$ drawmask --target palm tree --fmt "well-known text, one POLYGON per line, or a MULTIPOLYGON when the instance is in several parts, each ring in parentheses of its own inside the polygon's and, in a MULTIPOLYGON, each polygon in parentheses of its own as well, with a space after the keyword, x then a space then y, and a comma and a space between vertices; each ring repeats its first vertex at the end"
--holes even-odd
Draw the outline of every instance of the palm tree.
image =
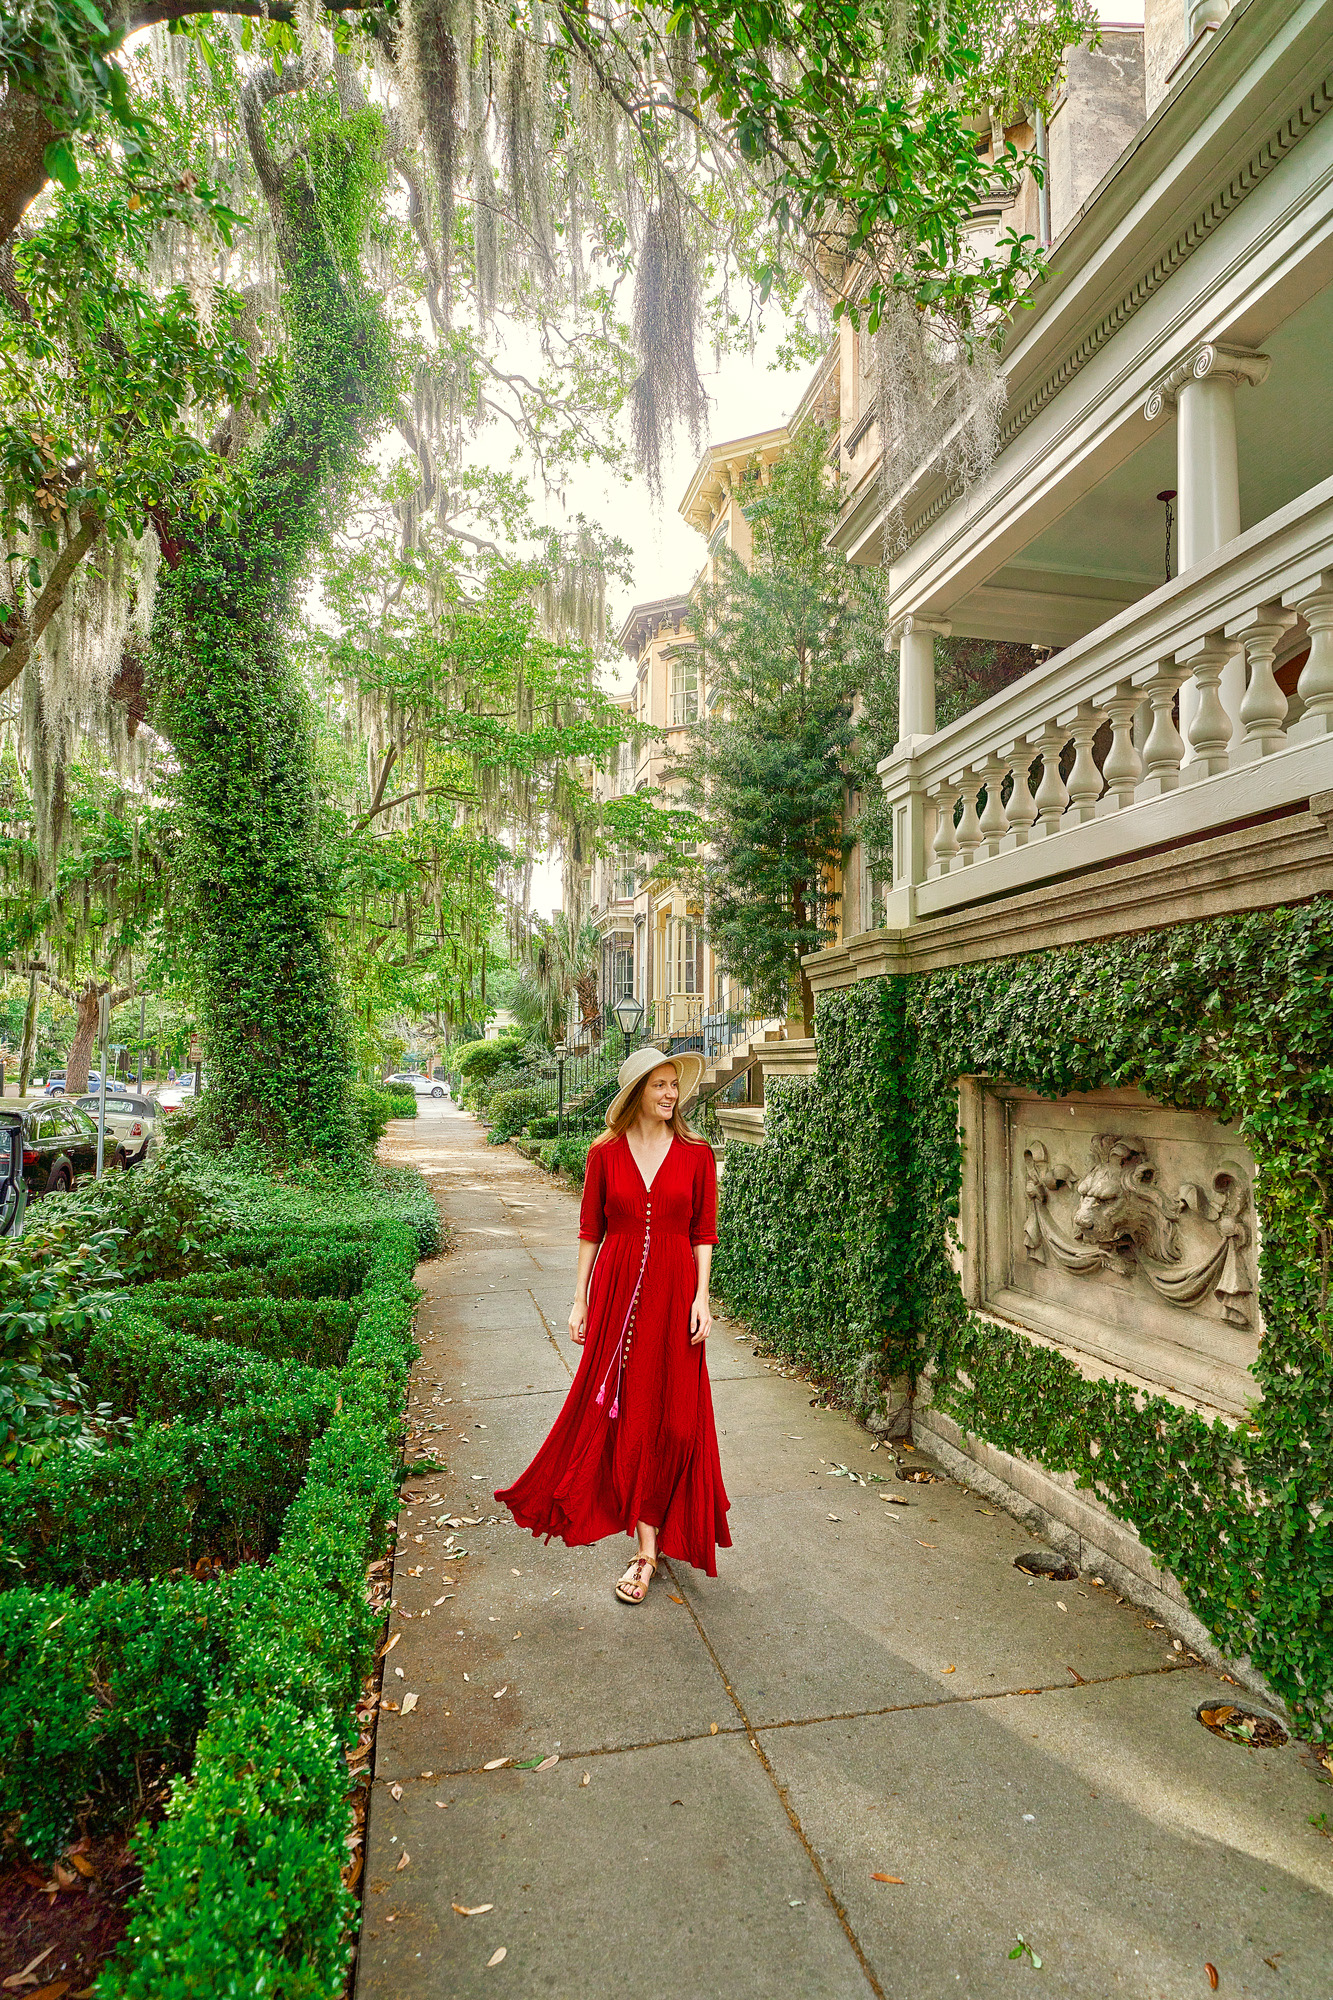
POLYGON ((565 1023, 571 995, 577 995, 582 1030, 594 1032, 600 1020, 599 981, 602 936, 591 919, 576 926, 562 909, 548 919, 535 919, 525 944, 525 959, 513 1005, 520 1018, 534 1022, 551 1044, 559 1039, 565 1023))

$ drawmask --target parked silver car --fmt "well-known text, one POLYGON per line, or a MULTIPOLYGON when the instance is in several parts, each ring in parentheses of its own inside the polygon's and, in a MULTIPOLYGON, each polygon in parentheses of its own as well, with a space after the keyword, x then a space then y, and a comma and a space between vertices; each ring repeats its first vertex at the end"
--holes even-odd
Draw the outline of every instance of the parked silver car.
MULTIPOLYGON (((106 1100, 106 1135, 104 1157, 104 1166, 124 1169, 147 1162, 160 1140, 161 1110, 155 1097, 135 1092, 112 1091, 108 1089, 106 1100)), ((101 1102, 99 1094, 91 1093, 76 1099, 79 1108, 97 1125, 101 1102)))
POLYGON ((401 1088, 412 1088, 417 1096, 426 1096, 438 1100, 445 1096, 447 1089, 446 1081, 442 1078, 434 1078, 415 1072, 400 1072, 385 1079, 386 1086, 395 1086, 401 1088))

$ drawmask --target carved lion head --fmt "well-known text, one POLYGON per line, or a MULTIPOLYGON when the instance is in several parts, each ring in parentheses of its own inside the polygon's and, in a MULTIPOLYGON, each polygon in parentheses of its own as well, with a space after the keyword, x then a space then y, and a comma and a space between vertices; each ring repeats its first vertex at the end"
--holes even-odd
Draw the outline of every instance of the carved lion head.
POLYGON ((1154 1184, 1156 1171, 1139 1142, 1103 1134, 1092 1141, 1092 1166, 1076 1186, 1079 1202, 1072 1221, 1077 1238, 1105 1248, 1134 1246, 1163 1262, 1175 1256, 1173 1225, 1165 1212, 1163 1200, 1154 1184))

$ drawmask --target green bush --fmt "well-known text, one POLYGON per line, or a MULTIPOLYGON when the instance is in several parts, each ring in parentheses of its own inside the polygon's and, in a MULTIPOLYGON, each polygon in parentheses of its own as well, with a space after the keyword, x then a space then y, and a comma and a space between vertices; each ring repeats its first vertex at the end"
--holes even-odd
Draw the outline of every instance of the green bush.
POLYGON ((390 1106, 389 1116, 396 1119, 415 1119, 419 1113, 415 1090, 409 1087, 397 1086, 386 1086, 383 1093, 390 1106))
POLYGON ((516 1087, 500 1092, 492 1098, 489 1107, 491 1143, 500 1143, 522 1130, 528 1120, 543 1113, 546 1105, 546 1093, 532 1087, 516 1087))
POLYGON ((356 1339, 342 1378, 342 1406, 312 1450, 307 1481, 291 1508, 277 1556, 255 1579, 235 1623, 229 1671, 198 1743, 192 1777, 177 1782, 167 1817, 146 1845, 144 1885, 134 1907, 128 1936, 102 1983, 121 2000, 185 2000, 205 1990, 318 1997, 340 1991, 347 1960, 346 1930, 355 1910, 340 1873, 349 1821, 345 1756, 353 1704, 372 1657, 376 1623, 364 1596, 365 1563, 380 1550, 397 1509, 398 1427, 415 1347, 411 1328, 417 1239, 410 1229, 393 1223, 377 1231, 356 1339))
POLYGON ((114 1259, 121 1276, 134 1282, 183 1276, 202 1267, 219 1265, 213 1242, 239 1220, 239 1204, 216 1186, 210 1187, 194 1149, 182 1146, 163 1151, 152 1162, 130 1173, 105 1174, 101 1180, 84 1182, 76 1192, 43 1203, 54 1221, 69 1216, 83 1232, 114 1230, 123 1233, 114 1259))
POLYGON ((81 1240, 76 1217, 43 1213, 39 1223, 22 1238, 0 1238, 0 1467, 33 1467, 49 1456, 72 1448, 95 1449, 109 1412, 91 1410, 69 1352, 113 1308, 117 1272, 112 1262, 120 1243, 115 1233, 103 1229, 81 1240))
POLYGON ((86 1345, 82 1362, 83 1379, 92 1393, 115 1405, 118 1414, 152 1424, 192 1423, 223 1416, 234 1404, 276 1402, 284 1395, 317 1392, 324 1371, 296 1364, 289 1355, 270 1360, 218 1337, 197 1338, 130 1311, 97 1329, 86 1345))
POLYGON ((378 1142, 384 1136, 390 1118, 396 1115, 389 1093, 363 1084, 353 1084, 350 1093, 350 1104, 352 1116, 360 1143, 367 1152, 372 1152, 378 1142))
POLYGON ((302 1484, 311 1445, 332 1415, 339 1384, 331 1371, 311 1371, 300 1386, 275 1387, 266 1400, 227 1410, 217 1418, 145 1429, 90 1460, 66 1454, 11 1473, 0 1485, 0 1544, 23 1582, 31 1588, 92 1587, 106 1579, 162 1576, 191 1566, 205 1554, 230 1564, 274 1550, 288 1509, 302 1484))
POLYGON ((590 1141, 586 1138, 577 1138, 567 1136, 542 1145, 539 1155, 540 1166, 551 1172, 563 1170, 581 1187, 584 1181, 590 1141))
MULTIPOLYGON (((357 1299, 278 1299, 266 1295, 238 1298, 220 1298, 188 1293, 182 1287, 154 1288, 147 1299, 141 1291, 132 1296, 131 1307, 136 1316, 149 1312, 158 1324, 205 1341, 223 1341, 274 1360, 288 1359, 316 1367, 338 1367, 345 1361, 360 1310, 357 1299)), ((85 1372, 95 1371, 86 1346, 80 1360, 85 1372)), ((119 1325, 119 1315, 114 1315, 111 1332, 119 1325)), ((243 1274, 258 1280, 261 1274, 243 1274)))
POLYGON ((234 1594, 244 1597, 245 1571, 218 1583, 104 1583, 86 1596, 15 1589, 0 1594, 0 1821, 39 1862, 50 1862, 67 1844, 79 1814, 89 1814, 96 1826, 116 1826, 141 1806, 149 1779, 186 1769, 211 1696, 225 1668, 234 1594))
POLYGON ((466 1044, 454 1052, 454 1069, 465 1087, 486 1081, 501 1067, 519 1062, 525 1045, 521 1034, 514 1030, 505 1030, 497 1038, 466 1044))

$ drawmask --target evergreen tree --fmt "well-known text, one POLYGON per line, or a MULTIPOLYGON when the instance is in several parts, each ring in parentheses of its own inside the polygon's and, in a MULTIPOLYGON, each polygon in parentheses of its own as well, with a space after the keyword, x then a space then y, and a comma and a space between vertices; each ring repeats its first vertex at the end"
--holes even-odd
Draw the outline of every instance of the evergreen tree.
POLYGON ((750 565, 723 551, 715 581, 702 593, 695 625, 708 704, 691 750, 676 763, 688 797, 705 816, 708 842, 697 870, 705 896, 707 930, 723 970, 746 989, 759 1012, 785 1012, 798 1000, 808 1033, 813 1024, 813 997, 801 958, 833 940, 838 899, 837 874, 851 847, 847 794, 863 777, 852 704, 869 643, 879 659, 879 592, 828 545, 839 502, 829 471, 827 434, 814 424, 801 431, 766 488, 755 483, 744 509, 754 540, 750 565))

